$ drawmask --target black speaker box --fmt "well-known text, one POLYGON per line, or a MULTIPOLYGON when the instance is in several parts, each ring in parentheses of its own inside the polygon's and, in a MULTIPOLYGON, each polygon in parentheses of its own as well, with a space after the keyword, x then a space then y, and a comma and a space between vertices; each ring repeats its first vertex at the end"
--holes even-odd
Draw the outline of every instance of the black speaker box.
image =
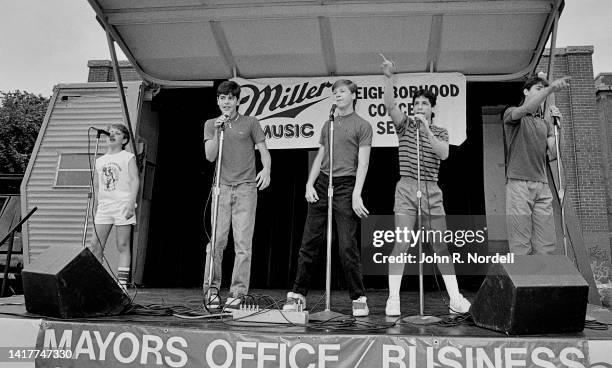
POLYGON ((28 312, 51 317, 64 318, 93 317, 121 314, 131 302, 128 297, 89 249, 78 246, 59 246, 50 248, 38 255, 37 260, 24 268, 22 272, 23 285, 26 308, 28 312))
POLYGON ((578 332, 584 329, 586 310, 588 299, 588 284, 569 259, 561 255, 533 255, 531 256, 515 256, 515 262, 506 264, 493 264, 477 294, 470 311, 477 326, 502 332, 512 335, 578 332))

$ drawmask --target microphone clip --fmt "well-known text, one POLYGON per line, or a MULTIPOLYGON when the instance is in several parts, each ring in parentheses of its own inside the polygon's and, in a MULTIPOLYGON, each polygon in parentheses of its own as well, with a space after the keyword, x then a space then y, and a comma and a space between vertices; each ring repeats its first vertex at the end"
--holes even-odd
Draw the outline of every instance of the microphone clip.
POLYGON ((335 104, 333 104, 330 111, 329 118, 330 122, 333 122, 334 120, 334 114, 337 107, 337 105, 335 104))

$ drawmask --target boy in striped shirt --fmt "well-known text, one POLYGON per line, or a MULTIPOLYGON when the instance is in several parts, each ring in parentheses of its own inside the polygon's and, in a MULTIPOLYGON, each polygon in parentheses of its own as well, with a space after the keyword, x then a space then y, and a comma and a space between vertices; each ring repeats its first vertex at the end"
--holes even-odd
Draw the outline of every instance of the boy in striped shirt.
MULTIPOLYGON (((440 161, 448 158, 449 146, 448 130, 433 124, 434 110, 436 103, 436 96, 426 90, 421 89, 413 95, 414 116, 407 116, 395 105, 393 74, 395 70, 395 64, 383 56, 384 60, 381 66, 385 81, 384 101, 389 115, 394 123, 399 142, 398 148, 400 179, 396 185, 394 210, 396 227, 414 229, 417 218, 418 202, 416 129, 420 130, 419 142, 421 191, 423 195, 421 202, 422 213, 427 219, 423 222, 431 225, 431 230, 446 231, 446 225, 442 191, 437 184, 440 161)), ((452 263, 438 263, 437 266, 441 273, 450 298, 449 313, 468 313, 471 304, 460 292, 452 263)), ((404 267, 404 263, 389 263, 389 296, 385 310, 387 316, 397 316, 401 315, 399 294, 404 267)), ((449 254, 446 244, 440 241, 434 241, 432 245, 435 254, 442 256, 449 254)), ((395 256, 406 251, 407 243, 396 243, 391 255, 395 256)))

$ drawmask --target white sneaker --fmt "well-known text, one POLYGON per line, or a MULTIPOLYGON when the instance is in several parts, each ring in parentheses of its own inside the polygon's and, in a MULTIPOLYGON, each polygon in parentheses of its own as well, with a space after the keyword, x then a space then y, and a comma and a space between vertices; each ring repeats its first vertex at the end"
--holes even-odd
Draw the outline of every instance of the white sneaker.
POLYGON ((286 311, 300 311, 305 310, 306 306, 306 301, 305 297, 301 294, 292 292, 287 292, 287 299, 282 309, 286 311))
POLYGON ((352 312, 353 316, 358 317, 363 317, 368 315, 369 313, 369 309, 367 303, 367 297, 363 296, 362 296, 357 299, 352 301, 352 312))
POLYGON ((385 314, 388 316, 399 316, 401 315, 400 308, 400 298, 398 297, 392 297, 390 296, 387 300, 385 310, 385 314))
POLYGON ((220 308, 221 301, 219 295, 216 293, 211 293, 210 298, 208 298, 205 293, 204 301, 206 306, 210 309, 216 309, 220 308))
POLYGON ((239 309, 242 299, 241 297, 234 297, 228 296, 225 302, 224 310, 225 309, 239 309))
POLYGON ((126 293, 128 292, 127 288, 128 290, 128 284, 125 282, 120 281, 119 280, 118 285, 122 290, 125 294, 126 293))
POLYGON ((451 299, 449 305, 449 313, 452 314, 461 314, 468 313, 470 309, 471 305, 471 304, 466 298, 461 295, 460 298, 451 299))

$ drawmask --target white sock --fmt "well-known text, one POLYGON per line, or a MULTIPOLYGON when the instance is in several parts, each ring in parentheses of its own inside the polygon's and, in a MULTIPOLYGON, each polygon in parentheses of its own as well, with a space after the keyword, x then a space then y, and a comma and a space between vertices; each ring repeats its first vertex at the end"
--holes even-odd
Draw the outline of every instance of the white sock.
POLYGON ((120 285, 127 285, 129 280, 130 268, 128 267, 118 267, 118 272, 117 277, 120 285))
POLYGON ((400 291, 402 279, 402 274, 398 275, 390 275, 388 276, 389 284, 389 297, 394 299, 400 297, 400 291))
POLYGON ((456 276, 452 274, 447 274, 449 275, 442 275, 447 291, 448 294, 451 300, 456 299, 461 297, 462 295, 459 291, 459 289, 457 281, 456 276))

